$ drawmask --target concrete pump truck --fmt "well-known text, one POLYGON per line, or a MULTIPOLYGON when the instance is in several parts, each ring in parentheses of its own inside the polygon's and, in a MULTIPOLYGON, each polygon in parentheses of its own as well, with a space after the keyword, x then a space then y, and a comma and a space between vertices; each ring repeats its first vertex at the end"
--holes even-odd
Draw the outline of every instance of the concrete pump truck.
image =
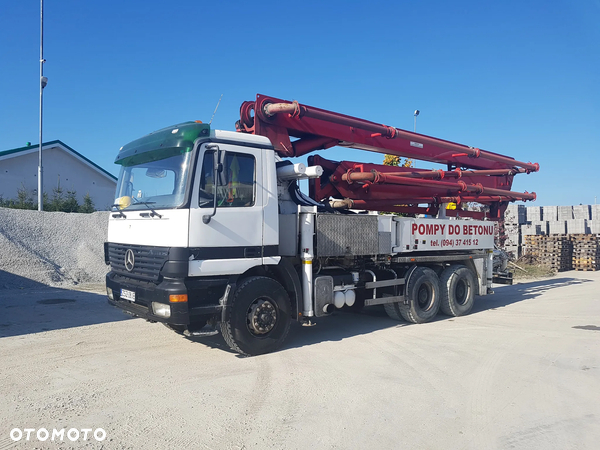
POLYGON ((494 221, 500 219, 509 202, 535 200, 535 193, 510 191, 514 175, 539 171, 539 164, 525 163, 503 155, 284 100, 258 95, 255 101, 243 102, 235 132, 215 130, 202 122, 187 122, 161 129, 121 147, 114 163, 121 166, 105 249, 105 262, 111 266, 106 279, 108 302, 126 312, 166 326, 189 337, 220 333, 232 350, 249 356, 280 349, 294 320, 308 326, 339 309, 382 306, 391 318, 416 323, 430 322, 439 312, 452 317, 470 313, 476 296, 491 294, 493 274, 494 221), (441 164, 443 169, 431 170, 345 161, 332 161, 312 154, 306 166, 285 159, 337 146, 360 149, 441 164), (474 212, 461 206, 472 201, 484 207, 474 212), (308 179, 308 196, 298 188, 301 179, 308 179), (445 209, 450 202, 457 205, 457 209, 445 209))

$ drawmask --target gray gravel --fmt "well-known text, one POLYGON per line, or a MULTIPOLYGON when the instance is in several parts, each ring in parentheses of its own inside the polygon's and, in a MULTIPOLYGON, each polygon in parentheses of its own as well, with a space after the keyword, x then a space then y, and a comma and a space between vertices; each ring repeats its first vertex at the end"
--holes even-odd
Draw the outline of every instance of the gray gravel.
POLYGON ((102 283, 109 268, 104 264, 103 244, 106 240, 109 212, 99 212, 88 214, 31 211, 0 208, 0 289, 7 289, 37 287, 41 284, 60 287, 66 287, 88 283, 102 283))
POLYGON ((338 313, 319 321, 316 327, 291 326, 288 342, 280 352, 246 359, 229 351, 221 336, 189 340, 158 324, 130 318, 108 304, 103 290, 97 293, 51 288, 0 292, 0 449, 64 448, 131 449, 295 450, 368 449, 553 450, 598 449, 600 440, 600 272, 571 272, 547 279, 497 287, 496 294, 477 299, 473 313, 464 317, 442 318, 426 324, 414 325, 390 320, 382 309, 375 307, 360 314, 338 313), (53 444, 46 442, 13 442, 8 433, 14 428, 103 428, 107 434, 106 441, 53 444))

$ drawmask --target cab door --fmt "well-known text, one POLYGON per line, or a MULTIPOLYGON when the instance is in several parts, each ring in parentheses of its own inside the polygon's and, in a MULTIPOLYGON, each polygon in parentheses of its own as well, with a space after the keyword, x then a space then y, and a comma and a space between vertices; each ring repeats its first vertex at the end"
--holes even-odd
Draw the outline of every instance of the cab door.
POLYGON ((206 150, 206 144, 202 144, 197 162, 190 208, 189 246, 192 254, 189 266, 189 276, 204 276, 242 273, 254 266, 262 264, 263 250, 263 226, 264 202, 262 192, 263 168, 263 154, 261 149, 222 143, 217 143, 221 153, 221 162, 223 169, 215 181, 213 168, 214 150, 206 150), (217 191, 217 206, 216 213, 207 224, 203 222, 203 216, 212 214, 215 184, 217 191))

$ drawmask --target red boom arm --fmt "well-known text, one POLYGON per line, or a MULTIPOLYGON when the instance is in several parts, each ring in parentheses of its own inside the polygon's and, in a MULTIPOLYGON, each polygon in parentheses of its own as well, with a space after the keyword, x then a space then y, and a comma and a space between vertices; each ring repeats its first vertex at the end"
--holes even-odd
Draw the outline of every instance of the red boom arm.
MULTIPOLYGON (((510 191, 514 174, 539 171, 539 164, 521 162, 506 156, 348 116, 288 101, 257 95, 256 101, 244 102, 241 107, 240 120, 235 124, 238 131, 267 136, 277 152, 286 157, 298 157, 316 150, 339 146, 361 149, 448 165, 448 171, 433 171, 359 163, 329 161, 318 157, 311 157, 313 163, 324 166, 324 176, 311 183, 311 195, 316 201, 332 197, 352 199, 354 203, 350 206, 365 209, 398 211, 405 207, 414 212, 415 207, 405 205, 429 204, 428 214, 446 200, 471 201, 490 205, 491 217, 497 219, 511 200, 535 200, 535 193, 520 193, 510 191)), ((467 215, 465 211, 456 210, 458 215, 467 215)))

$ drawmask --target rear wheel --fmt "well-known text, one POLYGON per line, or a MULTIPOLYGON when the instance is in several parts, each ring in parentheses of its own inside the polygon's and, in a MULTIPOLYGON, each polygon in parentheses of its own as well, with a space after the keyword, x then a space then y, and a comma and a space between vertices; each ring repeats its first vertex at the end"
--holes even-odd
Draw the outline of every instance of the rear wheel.
POLYGON ((277 350, 283 343, 289 331, 291 309, 289 296, 280 283, 268 277, 256 276, 242 281, 235 292, 231 303, 225 313, 225 320, 221 322, 221 331, 225 340, 232 350, 245 355, 250 356, 267 353, 277 350))
POLYGON ((400 311, 401 306, 400 306, 399 302, 395 302, 391 303, 388 303, 383 305, 386 313, 391 319, 395 320, 400 321, 403 319, 400 311))
POLYGON ((440 278, 441 302, 440 306, 443 313, 454 317, 469 314, 474 304, 474 295, 476 287, 476 278, 473 272, 464 265, 452 265, 444 270, 440 278))
POLYGON ((433 319, 438 312, 440 307, 439 280, 437 275, 432 269, 424 267, 417 267, 410 276, 406 289, 406 298, 408 301, 408 306, 397 308, 405 320, 414 323, 424 323, 433 319))

